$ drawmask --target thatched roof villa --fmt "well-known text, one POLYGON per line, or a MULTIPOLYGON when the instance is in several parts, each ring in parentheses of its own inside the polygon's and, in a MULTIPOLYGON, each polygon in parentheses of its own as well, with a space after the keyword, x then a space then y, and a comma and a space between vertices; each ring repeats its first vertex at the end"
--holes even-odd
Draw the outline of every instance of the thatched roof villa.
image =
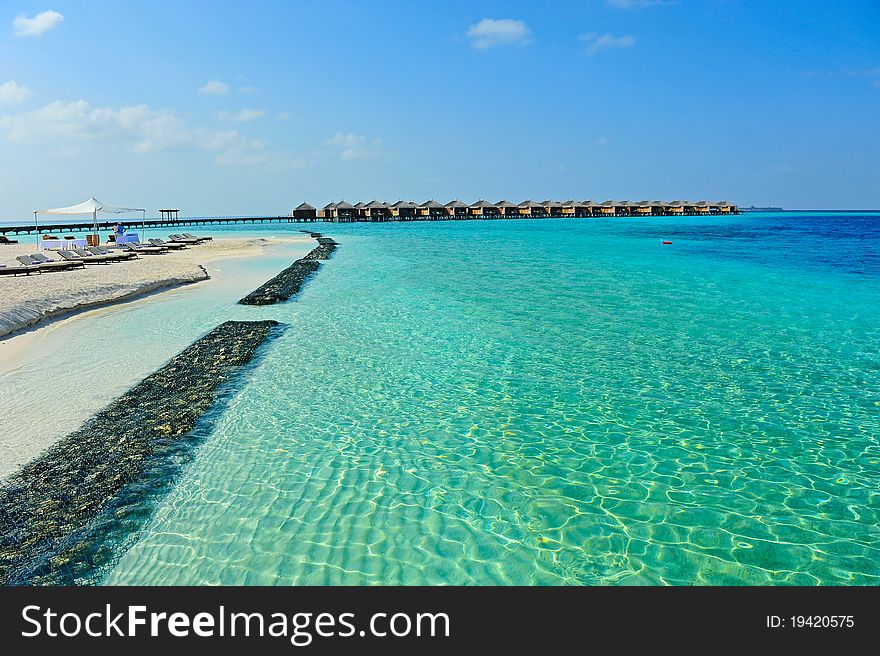
POLYGON ((529 199, 516 204, 505 199, 494 203, 481 199, 469 205, 457 199, 444 204, 432 199, 419 204, 406 200, 399 200, 391 205, 374 199, 368 203, 360 202, 353 205, 344 201, 327 203, 320 211, 305 201, 290 212, 289 217, 305 221, 313 221, 318 219, 337 221, 383 221, 387 220, 450 219, 516 217, 576 217, 669 216, 735 214, 740 212, 738 207, 728 201, 711 202, 704 200, 695 203, 687 200, 664 201, 660 200, 643 200, 635 203, 627 200, 607 200, 601 203, 591 200, 544 201, 540 203, 529 199))
POLYGON ((373 200, 366 204, 363 209, 366 213, 365 215, 368 220, 375 221, 387 221, 391 216, 391 210, 387 203, 386 203, 373 200))
POLYGON ((536 216, 540 217, 544 216, 544 207, 539 203, 529 199, 518 204, 519 216, 536 216))
POLYGON ((344 201, 342 201, 335 206, 335 214, 339 221, 350 222, 355 219, 357 212, 354 206, 344 201))
POLYGON ((468 213, 468 205, 456 199, 444 205, 450 213, 448 214, 454 218, 466 218, 468 213))
POLYGON ((435 200, 432 199, 420 204, 419 206, 418 215, 434 219, 443 218, 447 217, 449 214, 448 209, 443 205, 435 200))
POLYGON ((481 199, 469 206, 468 211, 469 216, 481 218, 495 218, 499 217, 501 213, 499 208, 491 203, 483 199, 481 199))
POLYGON ((400 200, 390 206, 391 214, 392 216, 402 220, 411 220, 417 215, 418 205, 410 201, 400 200))
POLYGON ((561 215, 564 217, 577 217, 584 216, 586 208, 579 202, 572 199, 561 202, 561 215))
POLYGON ((291 211, 290 217, 302 220, 313 220, 317 218, 317 211, 315 207, 306 202, 305 201, 291 211))
POLYGON ((518 216, 518 210, 516 205, 505 199, 502 199, 495 204, 502 216, 509 217, 514 216, 512 217, 518 216))
POLYGON ((540 204, 544 209, 546 215, 552 217, 562 217, 562 203, 560 202, 549 200, 545 200, 540 204))

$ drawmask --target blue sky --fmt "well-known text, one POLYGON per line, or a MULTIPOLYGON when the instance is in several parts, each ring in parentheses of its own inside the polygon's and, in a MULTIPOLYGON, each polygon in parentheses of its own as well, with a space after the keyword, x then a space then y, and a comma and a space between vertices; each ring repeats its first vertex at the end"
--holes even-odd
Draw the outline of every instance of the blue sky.
POLYGON ((32 209, 77 203, 91 194, 107 202, 150 208, 174 206, 191 215, 285 213, 304 199, 316 204, 339 199, 491 199, 726 199, 743 204, 777 204, 792 208, 879 208, 880 197, 880 1, 713 0, 557 0, 553 2, 414 1, 110 2, 1 0, 0 5, 0 220, 27 219, 32 209))

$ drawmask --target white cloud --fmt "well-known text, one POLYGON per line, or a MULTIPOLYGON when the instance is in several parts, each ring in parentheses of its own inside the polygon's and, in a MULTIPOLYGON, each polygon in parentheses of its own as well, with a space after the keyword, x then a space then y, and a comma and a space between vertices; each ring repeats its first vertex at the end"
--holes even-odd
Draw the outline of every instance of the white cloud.
POLYGON ((227 93, 230 89, 229 85, 218 80, 211 80, 198 89, 199 93, 206 95, 222 95, 227 93))
POLYGON ((56 101, 35 110, 21 114, 0 117, 0 126, 6 133, 7 140, 21 142, 47 140, 63 140, 83 143, 91 141, 112 140, 129 141, 135 151, 144 152, 167 149, 184 144, 190 137, 183 121, 168 112, 151 110, 147 105, 128 106, 117 109, 107 108, 93 108, 84 100, 70 102, 56 101))
POLYGON ((0 86, 0 104, 19 104, 31 96, 31 91, 26 87, 18 85, 13 79, 0 86))
POLYGON ((12 21, 15 36, 40 36, 63 21, 65 16, 54 10, 48 10, 40 13, 31 18, 24 14, 21 14, 12 21))
POLYGON ((291 114, 288 112, 284 111, 279 113, 275 116, 276 120, 287 120, 291 118, 291 114))
POLYGON ((607 145, 611 142, 610 141, 607 137, 599 137, 596 141, 597 146, 598 145, 603 145, 601 146, 607 145))
POLYGON ((652 6, 673 4, 672 0, 606 0, 606 4, 611 7, 621 9, 629 9, 642 8, 652 6))
POLYGON ((468 37, 472 39, 473 48, 482 49, 507 45, 525 45, 530 42, 531 31, 523 21, 511 19, 497 19, 485 18, 477 23, 470 26, 467 33, 468 37))
POLYGON ((255 94, 259 92, 258 88, 251 86, 242 86, 238 88, 238 92, 244 94, 255 94))
POLYGON ((189 126, 184 120, 167 110, 156 110, 144 105, 127 106, 116 109, 92 107, 87 101, 81 100, 72 102, 56 101, 35 110, 15 115, 0 116, 0 132, 11 142, 44 142, 57 152, 76 153, 79 146, 115 144, 127 145, 133 152, 146 153, 176 150, 196 150, 213 154, 215 163, 226 165, 249 165, 271 163, 295 162, 287 155, 270 151, 264 141, 248 138, 235 130, 215 130, 189 126))
POLYGON ((264 117, 266 114, 266 110, 242 109, 241 111, 233 113, 223 111, 219 113, 218 118, 221 120, 241 123, 248 122, 264 117))
POLYGON ((340 151, 340 159, 345 160, 377 158, 383 155, 382 144, 381 140, 377 138, 368 138, 367 136, 350 133, 337 132, 333 137, 324 142, 324 145, 338 148, 340 151))
POLYGON ((594 33, 579 34, 578 39, 587 43, 587 52, 594 54, 602 50, 634 47, 636 43, 636 38, 631 35, 616 36, 609 33, 601 34, 594 33))

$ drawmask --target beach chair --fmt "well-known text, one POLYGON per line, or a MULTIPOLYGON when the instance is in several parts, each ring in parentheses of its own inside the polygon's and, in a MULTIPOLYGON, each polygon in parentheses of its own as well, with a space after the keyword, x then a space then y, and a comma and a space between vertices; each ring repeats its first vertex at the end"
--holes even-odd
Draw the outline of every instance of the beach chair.
POLYGON ((137 258, 136 254, 130 253, 114 253, 98 247, 73 248, 74 253, 83 257, 96 256, 106 257, 109 262, 117 262, 137 258))
POLYGON ((16 244, 20 243, 16 240, 11 240, 7 237, 4 235, 0 235, 0 244, 16 244))
POLYGON ((23 255, 16 258, 22 265, 39 268, 40 271, 50 271, 65 270, 75 268, 84 268, 84 264, 72 262, 52 260, 43 256, 44 262, 37 259, 35 255, 23 255))
POLYGON ((183 237, 185 236, 178 234, 173 235, 169 235, 169 240, 173 243, 181 243, 187 245, 197 245, 201 243, 198 239, 183 237))
MULTIPOLYGON (((137 259, 137 254, 133 252, 125 250, 122 246, 107 246, 88 246, 84 249, 87 254, 101 255, 105 255, 117 257, 120 259, 137 259)), ((72 249, 79 254, 79 249, 72 249)))
POLYGON ((77 254, 70 250, 63 249, 56 252, 66 261, 79 262, 86 264, 108 264, 115 260, 111 257, 100 255, 94 255, 82 256, 77 254))
POLYGON ((73 266, 67 268, 84 268, 84 263, 80 262, 71 262, 64 260, 58 260, 48 257, 42 253, 31 254, 30 257, 41 265, 63 265, 72 264, 73 266))
POLYGON ((169 249, 152 246, 136 246, 131 243, 122 244, 122 248, 126 251, 136 254, 140 254, 159 255, 167 253, 169 249))
POLYGON ((148 244, 144 245, 152 245, 152 246, 168 248, 172 250, 181 250, 186 248, 188 246, 186 244, 180 243, 167 242, 161 239, 155 238, 157 239, 148 239, 148 244))
POLYGON ((23 266, 10 268, 4 264, 0 264, 0 275, 29 275, 32 273, 40 274, 39 267, 35 267, 23 266))
POLYGON ((214 237, 206 236, 196 236, 190 233, 182 233, 182 236, 191 239, 196 239, 200 241, 212 241, 214 237))

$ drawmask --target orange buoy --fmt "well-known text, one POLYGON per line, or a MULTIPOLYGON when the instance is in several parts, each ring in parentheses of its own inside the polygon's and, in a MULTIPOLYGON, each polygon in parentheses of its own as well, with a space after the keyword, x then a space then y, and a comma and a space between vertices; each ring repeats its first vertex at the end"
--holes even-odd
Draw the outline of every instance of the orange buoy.
POLYGON ((672 241, 667 241, 663 240, 665 241, 661 241, 661 244, 666 245, 671 245, 672 243, 672 241))

